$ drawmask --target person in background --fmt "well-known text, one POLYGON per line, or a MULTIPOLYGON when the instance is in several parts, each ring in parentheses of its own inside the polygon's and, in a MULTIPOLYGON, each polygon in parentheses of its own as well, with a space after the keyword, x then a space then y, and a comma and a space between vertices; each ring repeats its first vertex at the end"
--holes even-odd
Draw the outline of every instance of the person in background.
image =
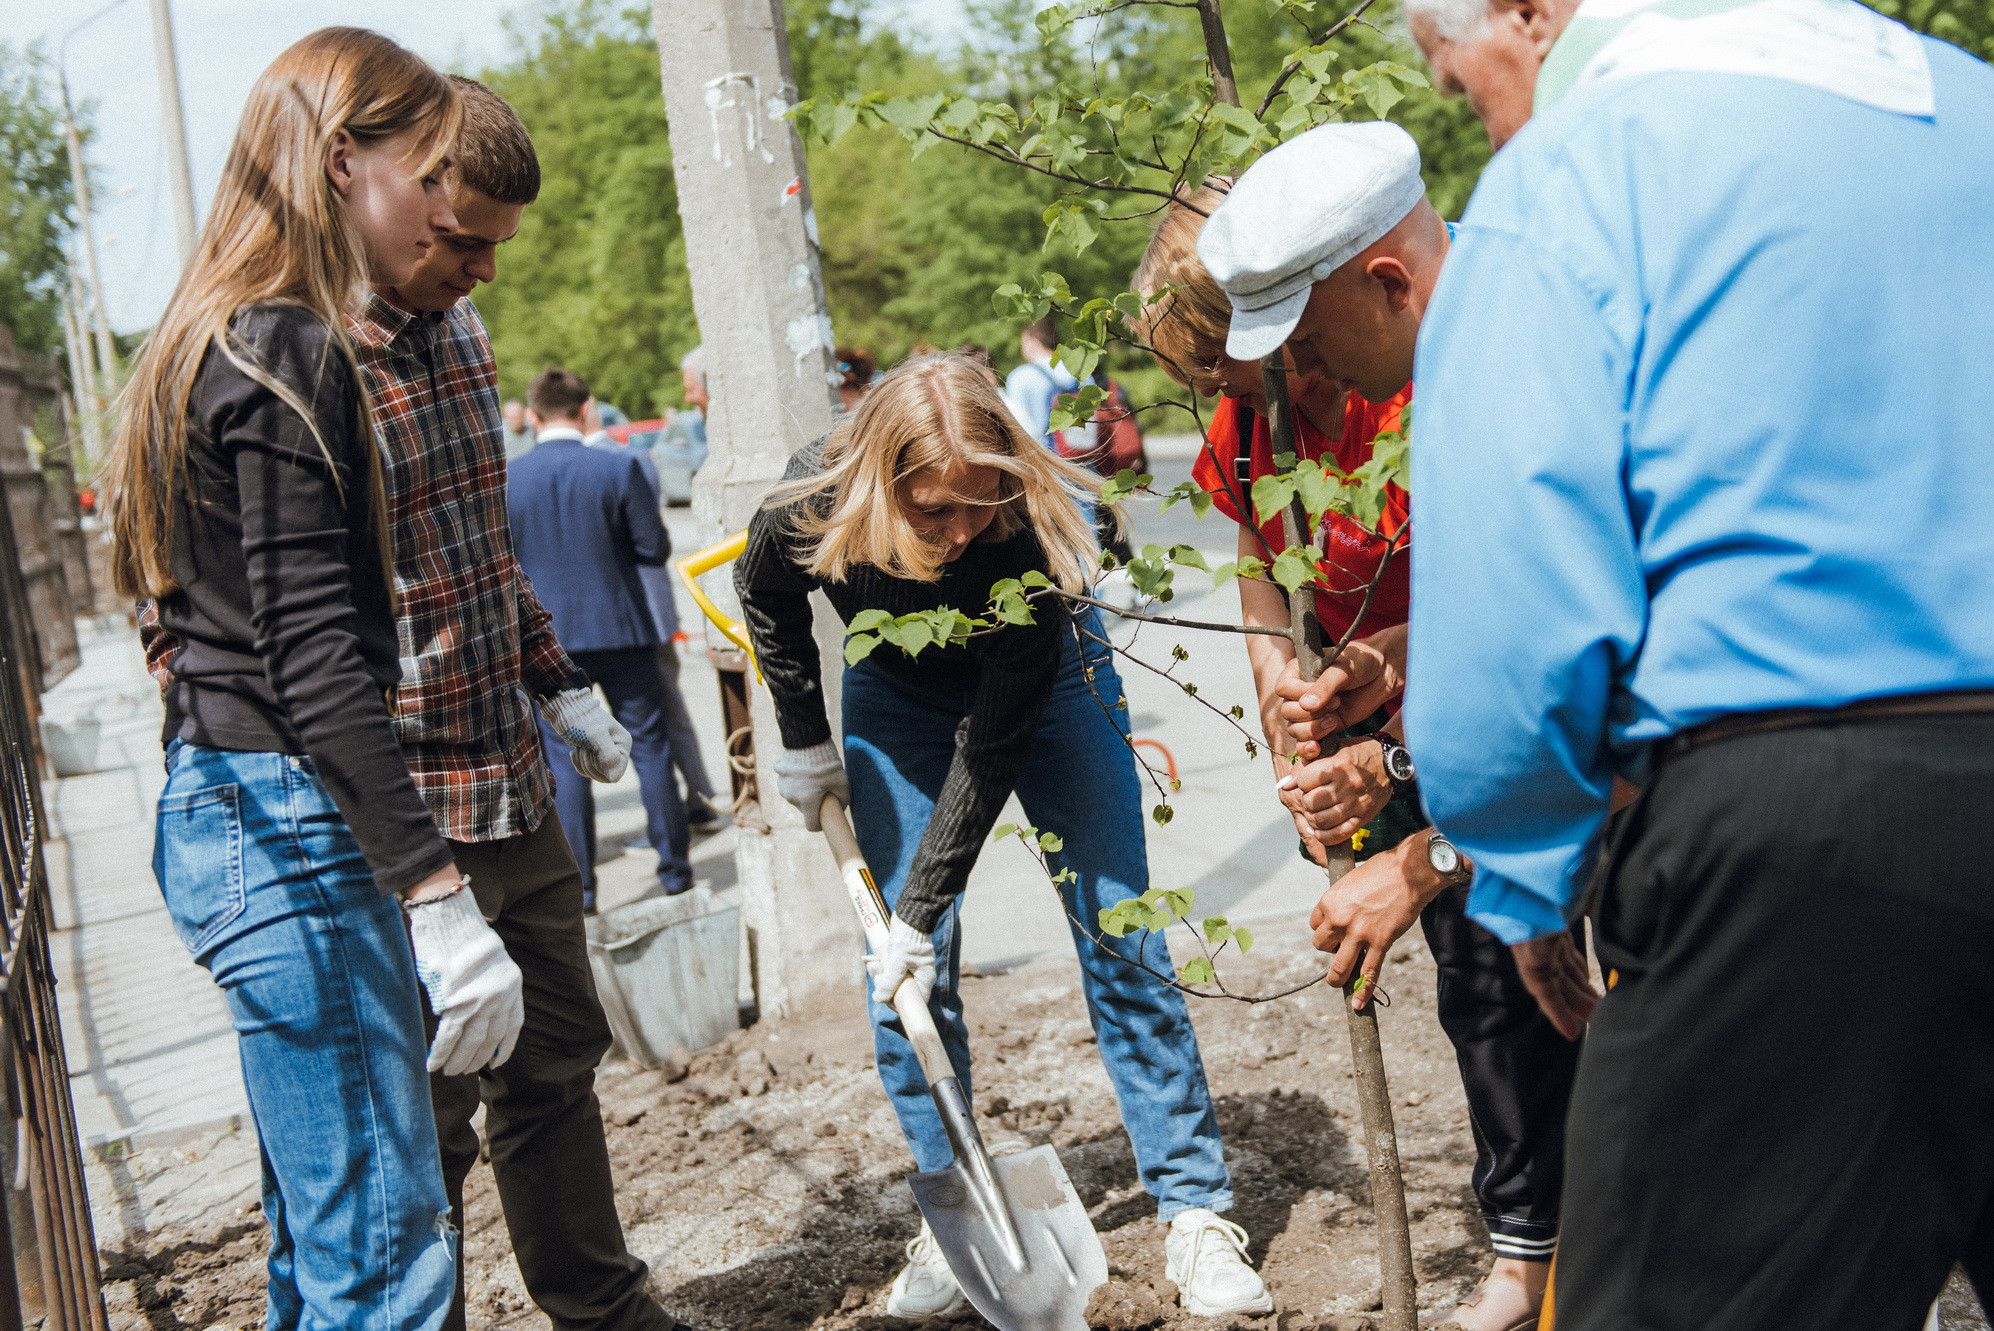
POLYGON ((702 348, 696 347, 681 359, 681 383, 686 407, 667 411, 667 420, 660 431, 645 436, 651 440, 649 455, 656 471, 661 495, 668 507, 690 504, 693 481, 708 453, 706 411, 708 400, 702 348))
MULTIPOLYGON (((659 856, 657 878, 666 895, 692 887, 687 813, 674 779, 666 699, 657 656, 660 636, 638 569, 665 564, 671 552, 655 493, 637 454, 585 447, 583 426, 591 398, 586 384, 571 371, 552 367, 533 380, 527 399, 539 437, 535 449, 510 467, 507 508, 520 562, 553 617, 556 634, 588 676, 601 687, 617 720, 628 730, 646 816, 647 837, 659 856)), ((584 879, 586 908, 593 910, 596 885, 593 792, 582 782, 556 784, 556 807, 584 879)), ((543 724, 542 737, 556 757, 567 754, 570 739, 543 724)))
POLYGON ((1077 378, 1052 360, 1058 340, 1056 320, 1049 314, 1024 328, 1020 336, 1021 362, 1004 381, 1005 398, 1026 429, 1045 446, 1066 456, 1069 450, 1062 449, 1051 428, 1050 419, 1057 396, 1078 391, 1081 386, 1077 378))
MULTIPOLYGON (((951 1151, 890 997, 910 975, 930 1001, 952 1063, 967 1089, 968 1037, 958 985, 960 896, 999 811, 1015 789, 1030 820, 1064 840, 1050 862, 1071 875, 1058 886, 1072 919, 1085 921, 1148 888, 1143 812, 1120 683, 1095 609, 1069 617, 1060 601, 1037 601, 1033 621, 911 657, 886 647, 844 670, 841 749, 827 722, 809 593, 821 589, 841 617, 984 603, 995 581, 1036 572, 1077 593, 1096 579, 1094 532, 1082 512, 1098 496, 1099 479, 1039 446, 1006 413, 980 367, 961 355, 903 361, 829 438, 801 450, 753 520, 735 581, 781 729, 777 790, 815 831, 824 795, 835 794, 850 807, 857 837, 894 917, 886 953, 871 960, 876 1062, 919 1169, 943 1168, 951 1151)), ((1184 996, 1155 975, 1171 966, 1160 936, 1096 937, 1074 925, 1083 993, 1145 1186, 1165 1223, 1166 1272, 1190 1313, 1207 1317, 1272 1310, 1270 1294, 1245 1258, 1246 1232, 1218 1215, 1234 1203, 1218 1123, 1184 996)), ((925 1222, 889 1295, 887 1313, 916 1320, 950 1315, 966 1301, 925 1222)))
POLYGON ((516 399, 508 399, 502 405, 502 436, 505 455, 509 462, 531 449, 535 441, 534 433, 528 420, 525 404, 516 399))
POLYGON ((521 973, 477 908, 452 851, 410 777, 389 716, 401 672, 376 425, 345 331, 352 298, 367 282, 404 283, 456 223, 441 175, 464 112, 456 89, 426 62, 377 33, 327 27, 289 46, 252 86, 195 254, 135 364, 107 465, 118 591, 151 601, 162 629, 184 646, 166 659, 166 782, 159 801, 153 866, 177 933, 222 991, 230 1010, 261 1153, 270 1326, 439 1331, 450 1314, 458 1264, 425 1069, 458 1075, 505 1063, 522 1028, 521 973), (425 1040, 423 989, 441 1021, 425 1040))
POLYGON ((876 361, 870 352, 860 348, 839 347, 835 349, 836 368, 842 378, 838 387, 840 416, 848 416, 855 412, 871 386, 876 370, 876 361))
POLYGON ((680 372, 685 408, 675 413, 658 443, 653 446, 653 460, 663 474, 674 469, 687 478, 697 474, 708 454, 707 415, 710 402, 704 358, 703 346, 696 346, 681 359, 680 372))
POLYGON ((1994 70, 1849 0, 1645 7, 1552 0, 1414 0, 1406 14, 1442 89, 1466 92, 1498 149, 1471 198, 1417 343, 1420 410, 1412 466, 1419 508, 1406 721, 1430 814, 1477 864, 1470 913, 1516 947, 1549 1015, 1573 1031, 1591 1020, 1573 1102, 1555 1308, 1558 1331, 1843 1331, 1917 1327, 1956 1263, 1994 1301, 1994 899, 1981 839, 1994 793, 1994 376, 1994 70), (1608 992, 1539 962, 1581 911, 1590 913, 1608 992), (1616 828, 1602 835, 1616 774, 1641 785, 1616 828))

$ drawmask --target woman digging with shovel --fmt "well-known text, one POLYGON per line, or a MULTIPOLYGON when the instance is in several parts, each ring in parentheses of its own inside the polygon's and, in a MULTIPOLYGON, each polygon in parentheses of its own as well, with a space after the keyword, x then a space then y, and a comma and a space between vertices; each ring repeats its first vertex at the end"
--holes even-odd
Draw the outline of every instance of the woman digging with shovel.
MULTIPOLYGON (((913 358, 882 378, 850 419, 798 455, 754 522, 735 579, 762 671, 773 694, 785 751, 776 763, 779 791, 816 831, 822 798, 834 794, 852 810, 859 843, 893 914, 889 946, 868 961, 877 1066, 919 1170, 948 1166, 953 1153, 890 998, 909 975, 927 996, 961 1086, 970 1087, 968 1038, 958 986, 960 894, 1003 803, 1015 789, 1031 823, 1063 840, 1051 863, 1074 874, 1060 888, 1069 918, 1085 921, 1148 888, 1143 817, 1119 682, 1095 610, 1070 616, 1052 597, 1035 602, 1036 619, 912 656, 884 647, 843 673, 843 754, 830 736, 807 595, 821 588, 844 621, 868 609, 900 615, 945 606, 978 610, 995 582, 1037 571, 1071 592, 1088 592, 1099 572, 1091 509, 1100 481, 1023 433, 976 363, 956 353, 913 358)), ((1160 940, 1089 938, 1074 928, 1084 997, 1145 1185, 1168 1225, 1166 1275, 1198 1316, 1271 1311, 1271 1297, 1245 1258, 1245 1232, 1217 1215, 1233 1203, 1212 1099, 1182 995, 1135 964, 1168 974, 1170 963, 1160 940)), ((952 1314, 964 1305, 958 1284, 925 1221, 892 1288, 887 1313, 912 1320, 952 1314)))

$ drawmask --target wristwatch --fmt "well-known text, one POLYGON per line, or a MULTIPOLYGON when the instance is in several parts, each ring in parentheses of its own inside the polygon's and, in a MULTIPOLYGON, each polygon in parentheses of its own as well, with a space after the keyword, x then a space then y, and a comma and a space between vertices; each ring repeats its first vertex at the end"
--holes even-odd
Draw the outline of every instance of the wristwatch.
POLYGON ((1449 887, 1468 880, 1472 875, 1472 868, 1461 854, 1456 846, 1436 829, 1431 834, 1427 849, 1429 864, 1449 887))
POLYGON ((1382 750, 1383 763, 1387 776, 1396 789, 1412 784, 1416 779, 1416 771, 1412 756, 1407 748, 1388 732, 1380 731, 1371 736, 1379 742, 1382 750))

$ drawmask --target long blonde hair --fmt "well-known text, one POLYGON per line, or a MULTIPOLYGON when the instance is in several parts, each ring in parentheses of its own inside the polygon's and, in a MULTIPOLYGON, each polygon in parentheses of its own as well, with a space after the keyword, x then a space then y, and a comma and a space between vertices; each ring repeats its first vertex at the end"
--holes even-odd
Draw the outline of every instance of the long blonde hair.
POLYGON ((327 150, 341 129, 363 146, 413 130, 423 131, 410 164, 413 174, 426 174, 442 160, 460 129, 460 97, 441 73, 385 36, 363 29, 332 26, 307 35, 280 54, 252 88, 195 255, 148 340, 120 402, 121 422, 106 464, 113 536, 112 575, 122 595, 156 598, 177 588, 171 565, 175 491, 186 483, 189 396, 211 345, 295 410, 317 435, 312 412, 297 394, 231 346, 230 323, 239 311, 262 302, 289 302, 323 319, 359 390, 379 538, 386 542, 379 458, 371 443, 370 413, 346 331, 346 316, 364 290, 368 269, 364 243, 326 173, 327 150))
POLYGON ((926 582, 938 580, 943 567, 942 548, 922 538, 905 517, 895 489, 900 481, 930 467, 941 473, 956 465, 988 467, 1002 473, 990 533, 1000 541, 1029 526, 1046 554, 1048 576, 1063 589, 1085 594, 1099 573, 1099 549, 1087 508, 1098 501, 1100 481, 1093 473, 1061 458, 1022 429, 990 381, 987 369, 965 354, 949 352, 908 359, 877 381, 856 412, 827 438, 821 473, 777 486, 765 502, 768 509, 798 504, 793 527, 809 543, 804 569, 824 581, 842 581, 855 563, 872 565, 891 576, 926 582))
POLYGON ((1209 183, 1171 205, 1158 223, 1131 285, 1134 291, 1148 298, 1166 292, 1145 310, 1139 327, 1158 362, 1174 379, 1205 397, 1218 391, 1214 377, 1223 360, 1232 311, 1229 299, 1202 263, 1196 251, 1196 239, 1208 215, 1225 199, 1229 182, 1216 177, 1218 188, 1209 183))

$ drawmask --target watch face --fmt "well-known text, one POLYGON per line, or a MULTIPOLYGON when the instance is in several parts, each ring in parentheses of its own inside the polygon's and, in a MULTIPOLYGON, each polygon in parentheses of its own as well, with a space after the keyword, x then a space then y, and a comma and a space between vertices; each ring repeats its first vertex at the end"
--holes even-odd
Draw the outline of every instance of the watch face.
POLYGON ((1459 853, 1452 843, 1437 835, 1430 839, 1428 851, 1429 861, 1434 870, 1443 875, 1453 875, 1459 871, 1461 862, 1459 853))
POLYGON ((1394 746, 1386 750, 1384 764, 1391 779, 1399 783, 1409 782, 1414 779, 1414 766, 1409 751, 1401 747, 1394 746))

